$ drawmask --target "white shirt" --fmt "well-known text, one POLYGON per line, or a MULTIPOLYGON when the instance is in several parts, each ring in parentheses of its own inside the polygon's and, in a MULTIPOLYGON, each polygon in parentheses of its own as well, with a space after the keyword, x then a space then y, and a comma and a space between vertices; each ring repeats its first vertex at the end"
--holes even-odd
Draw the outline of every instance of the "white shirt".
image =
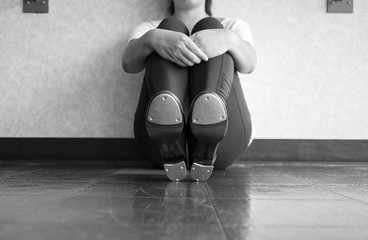
MULTIPOLYGON (((245 21, 239 19, 223 18, 224 19, 219 19, 225 30, 226 29, 231 30, 237 32, 240 37, 244 40, 251 44, 254 48, 253 39, 253 37, 250 29, 248 25, 245 21)), ((153 29, 156 29, 160 23, 161 23, 162 19, 160 20, 156 20, 152 21, 144 22, 135 27, 131 32, 128 38, 128 42, 129 42, 134 39, 138 39, 139 38, 149 31, 153 29)))

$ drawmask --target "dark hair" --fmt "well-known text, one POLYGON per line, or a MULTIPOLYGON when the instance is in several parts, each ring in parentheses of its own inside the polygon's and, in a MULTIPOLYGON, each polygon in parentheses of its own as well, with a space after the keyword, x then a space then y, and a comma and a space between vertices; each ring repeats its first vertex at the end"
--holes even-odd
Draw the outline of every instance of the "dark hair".
MULTIPOLYGON (((212 16, 212 12, 211 8, 212 4, 212 0, 206 0, 205 3, 205 12, 210 16, 212 16)), ((174 1, 172 0, 171 3, 169 10, 172 16, 175 12, 175 10, 174 1)))

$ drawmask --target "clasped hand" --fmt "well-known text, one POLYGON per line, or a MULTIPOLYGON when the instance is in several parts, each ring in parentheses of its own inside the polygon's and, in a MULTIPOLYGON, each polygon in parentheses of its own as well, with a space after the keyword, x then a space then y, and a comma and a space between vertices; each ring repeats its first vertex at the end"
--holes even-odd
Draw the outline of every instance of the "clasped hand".
POLYGON ((222 54, 228 50, 226 40, 224 36, 225 32, 220 29, 203 30, 192 35, 188 36, 183 33, 160 29, 156 29, 155 38, 153 42, 153 50, 162 57, 179 65, 184 67, 191 66, 198 64, 202 61, 208 61, 208 59, 222 54))

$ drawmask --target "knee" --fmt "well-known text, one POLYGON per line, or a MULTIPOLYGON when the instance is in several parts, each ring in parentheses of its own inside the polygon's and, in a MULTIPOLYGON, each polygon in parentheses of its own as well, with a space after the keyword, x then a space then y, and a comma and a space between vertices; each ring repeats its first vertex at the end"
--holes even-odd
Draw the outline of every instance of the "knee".
POLYGON ((175 18, 171 17, 163 19, 157 28, 162 29, 170 30, 183 33, 187 35, 189 35, 189 31, 185 24, 181 21, 175 18))
POLYGON ((216 18, 212 17, 206 17, 197 22, 194 27, 192 31, 192 34, 199 31, 207 29, 222 29, 223 27, 223 26, 220 21, 216 18))

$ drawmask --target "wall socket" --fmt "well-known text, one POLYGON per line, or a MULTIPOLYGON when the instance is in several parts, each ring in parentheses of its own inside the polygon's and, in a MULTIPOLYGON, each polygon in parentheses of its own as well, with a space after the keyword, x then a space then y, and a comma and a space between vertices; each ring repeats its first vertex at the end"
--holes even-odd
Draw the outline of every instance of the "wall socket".
POLYGON ((354 1, 352 0, 327 0, 327 12, 330 13, 353 13, 354 1))
POLYGON ((49 0, 23 0, 23 12, 26 13, 48 13, 49 9, 49 0))

